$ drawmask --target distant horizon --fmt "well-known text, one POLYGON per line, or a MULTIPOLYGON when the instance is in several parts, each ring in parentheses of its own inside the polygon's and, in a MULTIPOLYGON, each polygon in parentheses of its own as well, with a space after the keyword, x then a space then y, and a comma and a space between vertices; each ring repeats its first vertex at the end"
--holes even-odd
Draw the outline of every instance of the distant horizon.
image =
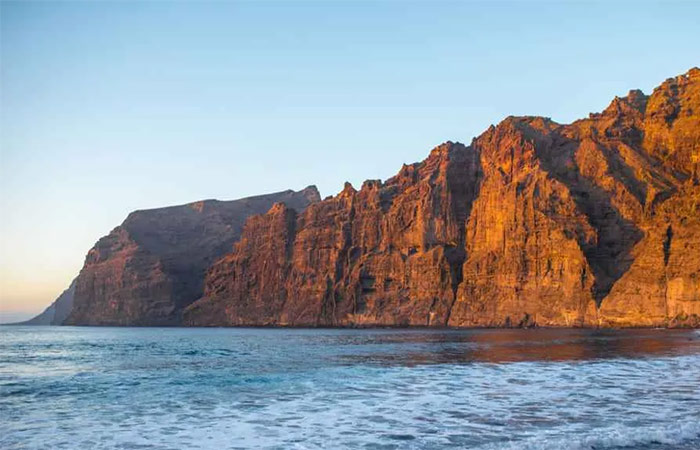
POLYGON ((700 32, 692 25, 700 7, 692 3, 539 4, 539 8, 514 3, 306 4, 297 7, 270 3, 76 3, 4 2, 0 3, 1 61, 0 95, 0 323, 26 320, 46 309, 78 273, 89 248, 134 210, 169 206, 207 199, 227 200, 316 185, 322 198, 339 193, 346 180, 358 188, 365 179, 387 179, 406 164, 423 160, 432 148, 448 140, 466 143, 510 115, 540 115, 565 124, 603 110, 616 97, 638 88, 649 96, 655 86, 700 64, 700 32))

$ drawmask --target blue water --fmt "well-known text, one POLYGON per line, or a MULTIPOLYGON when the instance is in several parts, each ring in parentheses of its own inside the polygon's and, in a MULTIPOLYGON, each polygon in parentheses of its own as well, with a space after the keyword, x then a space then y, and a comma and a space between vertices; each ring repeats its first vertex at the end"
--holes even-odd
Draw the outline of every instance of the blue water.
POLYGON ((405 449, 475 448, 700 449, 700 333, 693 331, 645 330, 619 331, 565 330, 467 330, 463 331, 393 330, 206 329, 152 328, 0 327, 0 449, 203 449, 256 448, 285 449, 405 449))

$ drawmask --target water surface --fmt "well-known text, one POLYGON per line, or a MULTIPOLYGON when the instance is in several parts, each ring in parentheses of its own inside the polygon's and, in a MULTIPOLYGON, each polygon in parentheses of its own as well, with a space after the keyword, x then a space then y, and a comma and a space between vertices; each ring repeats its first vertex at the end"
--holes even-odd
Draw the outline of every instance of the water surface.
POLYGON ((477 448, 700 449, 700 333, 693 331, 653 330, 602 331, 586 330, 364 330, 0 327, 0 448, 103 449, 309 448, 404 449, 477 448))

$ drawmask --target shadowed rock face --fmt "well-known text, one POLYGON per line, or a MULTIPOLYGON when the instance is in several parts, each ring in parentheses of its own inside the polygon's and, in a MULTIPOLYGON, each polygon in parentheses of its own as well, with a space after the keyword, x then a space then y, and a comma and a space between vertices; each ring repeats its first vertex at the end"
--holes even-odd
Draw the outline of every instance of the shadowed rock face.
POLYGON ((209 200, 178 206, 134 212, 108 235, 99 240, 87 255, 84 266, 75 282, 75 291, 72 311, 64 323, 84 325, 175 325, 180 323, 182 310, 202 295, 204 275, 208 266, 215 260, 231 250, 232 244, 239 239, 242 227, 248 217, 266 212, 275 202, 283 202, 291 208, 302 210, 311 203, 321 199, 315 185, 298 192, 288 191, 230 201, 209 200))
POLYGON ((665 82, 648 97, 638 90, 616 99, 603 112, 565 126, 538 117, 510 117, 484 133, 467 146, 449 142, 436 148, 425 161, 405 167, 387 182, 367 181, 358 192, 348 184, 339 195, 314 204, 301 213, 281 204, 249 220, 232 252, 215 262, 207 272, 203 297, 186 308, 184 322, 190 325, 299 325, 315 326, 414 325, 441 326, 700 326, 700 183, 698 172, 700 145, 700 70, 696 69, 665 82))

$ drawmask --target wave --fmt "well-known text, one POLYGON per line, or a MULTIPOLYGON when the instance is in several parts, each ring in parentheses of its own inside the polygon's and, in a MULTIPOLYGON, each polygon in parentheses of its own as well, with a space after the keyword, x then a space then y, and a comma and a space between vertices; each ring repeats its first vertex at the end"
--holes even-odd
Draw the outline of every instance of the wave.
POLYGON ((477 448, 484 450, 506 449, 531 450, 557 450, 565 448, 570 450, 629 449, 690 449, 700 448, 700 415, 695 420, 652 426, 631 427, 622 425, 616 425, 600 429, 593 430, 578 436, 573 433, 565 437, 534 436, 523 441, 516 441, 505 444, 491 444, 477 448))

